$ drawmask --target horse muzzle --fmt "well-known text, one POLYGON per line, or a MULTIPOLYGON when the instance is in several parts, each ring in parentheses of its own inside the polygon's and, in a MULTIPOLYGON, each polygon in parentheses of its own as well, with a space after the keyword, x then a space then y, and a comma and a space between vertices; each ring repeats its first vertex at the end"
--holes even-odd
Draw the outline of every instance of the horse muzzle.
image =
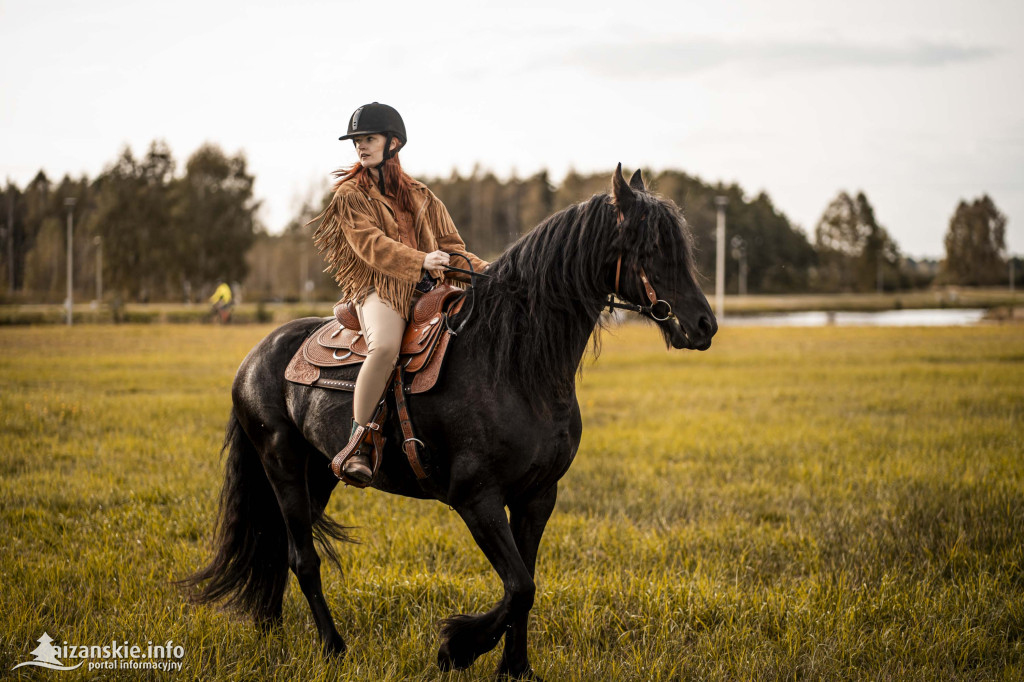
POLYGON ((704 351, 711 347, 712 338, 718 330, 717 322, 713 315, 700 315, 693 329, 687 330, 676 317, 660 323, 668 341, 673 348, 704 351))

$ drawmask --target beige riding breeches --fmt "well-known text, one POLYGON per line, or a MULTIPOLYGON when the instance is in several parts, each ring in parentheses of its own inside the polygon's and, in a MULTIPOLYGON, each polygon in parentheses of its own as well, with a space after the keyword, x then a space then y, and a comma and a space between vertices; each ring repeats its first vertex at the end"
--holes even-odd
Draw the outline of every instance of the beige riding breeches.
POLYGON ((366 425, 372 417, 373 413, 387 386, 388 381, 397 361, 406 324, 402 316, 388 306, 373 292, 366 297, 362 304, 356 306, 357 315, 366 340, 368 352, 357 377, 353 401, 353 417, 358 424, 366 425))

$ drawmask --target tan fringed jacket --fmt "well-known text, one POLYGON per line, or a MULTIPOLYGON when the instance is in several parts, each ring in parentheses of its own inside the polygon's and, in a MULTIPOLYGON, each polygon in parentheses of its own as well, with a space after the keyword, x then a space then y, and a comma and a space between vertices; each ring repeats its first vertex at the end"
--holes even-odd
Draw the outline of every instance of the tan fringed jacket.
MULTIPOLYGON (((407 319, 415 286, 422 277, 422 265, 426 254, 438 249, 465 254, 471 261, 476 272, 481 272, 488 264, 467 250, 445 206, 424 184, 414 181, 413 195, 416 207, 413 213, 413 224, 418 250, 399 242, 399 227, 392 209, 387 200, 375 186, 366 192, 353 181, 342 183, 335 193, 331 202, 321 215, 322 219, 313 236, 316 246, 329 265, 324 271, 331 272, 341 288, 342 299, 361 303, 372 288, 386 304, 407 319)), ((449 277, 468 282, 469 276, 451 272, 449 277)), ((452 265, 466 269, 465 264, 454 258, 452 265)))

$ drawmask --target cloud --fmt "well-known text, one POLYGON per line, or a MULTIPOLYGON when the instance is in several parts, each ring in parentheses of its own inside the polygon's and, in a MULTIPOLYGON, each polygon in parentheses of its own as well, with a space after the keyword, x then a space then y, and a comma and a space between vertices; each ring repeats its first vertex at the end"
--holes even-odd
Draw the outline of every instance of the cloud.
POLYGON ((600 76, 616 78, 671 78, 684 77, 723 67, 736 65, 763 73, 800 70, 814 70, 844 68, 882 68, 906 66, 921 68, 931 68, 987 59, 999 53, 1001 49, 989 47, 968 47, 947 43, 918 43, 906 45, 889 45, 833 41, 769 42, 734 42, 703 38, 681 38, 673 41, 651 41, 617 44, 591 44, 572 50, 567 59, 567 63, 582 67, 600 76))

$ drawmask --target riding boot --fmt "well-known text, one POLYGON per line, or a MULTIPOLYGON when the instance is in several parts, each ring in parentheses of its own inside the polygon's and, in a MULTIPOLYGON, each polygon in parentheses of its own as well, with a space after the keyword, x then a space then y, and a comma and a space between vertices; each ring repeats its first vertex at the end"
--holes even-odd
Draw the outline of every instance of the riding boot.
POLYGON ((368 486, 376 475, 386 442, 381 429, 387 418, 386 391, 384 396, 382 396, 368 423, 363 426, 353 419, 349 440, 346 446, 334 456, 331 465, 332 472, 347 484, 362 488, 368 486))
POLYGON ((339 454, 344 463, 342 469, 347 476, 359 483, 366 484, 372 479, 372 452, 373 448, 372 431, 353 420, 349 442, 339 454))

